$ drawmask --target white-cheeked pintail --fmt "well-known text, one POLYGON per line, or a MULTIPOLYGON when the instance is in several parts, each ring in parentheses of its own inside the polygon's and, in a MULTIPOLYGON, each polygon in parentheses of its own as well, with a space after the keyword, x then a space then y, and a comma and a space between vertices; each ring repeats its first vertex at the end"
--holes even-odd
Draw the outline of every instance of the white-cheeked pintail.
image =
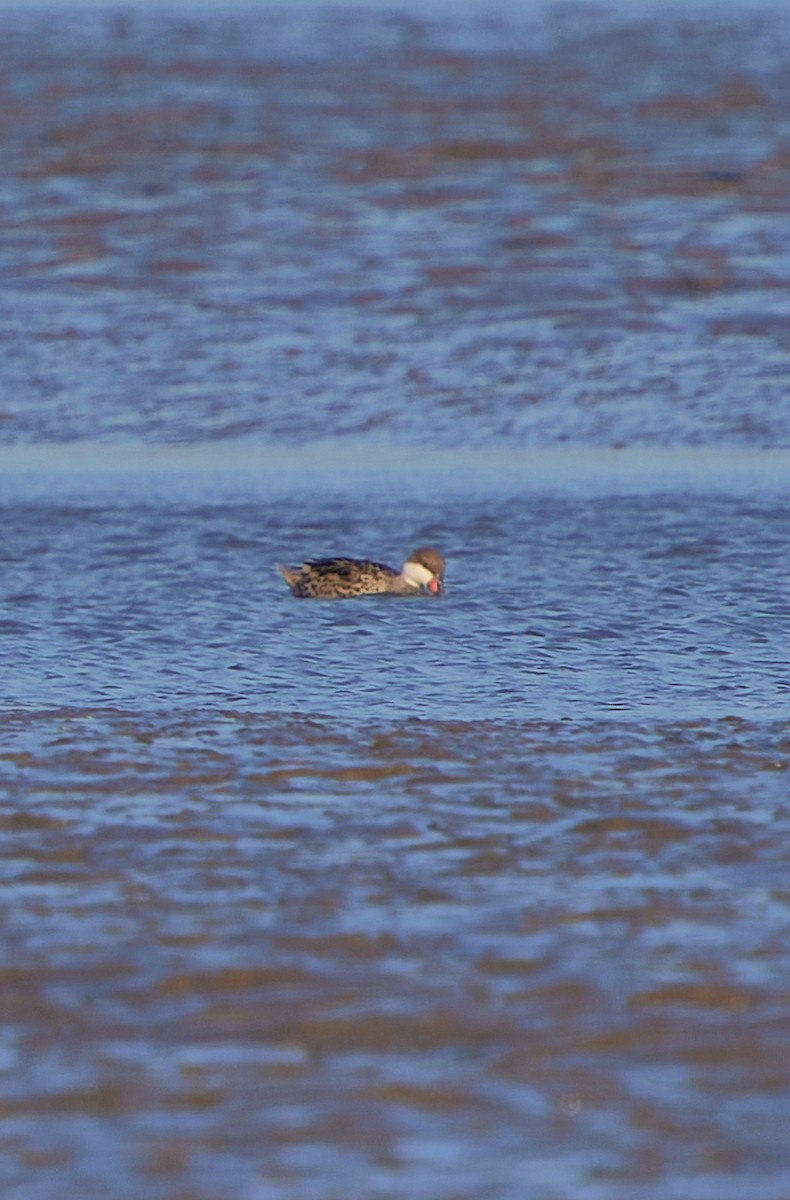
POLYGON ((277 565, 294 596, 301 598, 337 599, 377 594, 388 594, 400 596, 437 595, 442 592, 445 564, 443 556, 435 548, 421 547, 410 554, 400 572, 386 565, 374 561, 339 557, 304 562, 300 567, 292 568, 277 565))

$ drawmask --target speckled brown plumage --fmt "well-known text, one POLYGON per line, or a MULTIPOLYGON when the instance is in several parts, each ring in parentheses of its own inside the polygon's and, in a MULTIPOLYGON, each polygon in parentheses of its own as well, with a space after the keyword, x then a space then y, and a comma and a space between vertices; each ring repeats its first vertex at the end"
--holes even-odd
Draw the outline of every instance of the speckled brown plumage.
POLYGON ((378 594, 413 596, 427 593, 440 594, 443 584, 444 560, 439 551, 429 547, 423 547, 413 552, 406 561, 401 572, 375 561, 340 557, 305 562, 298 568, 277 566, 294 595, 301 598, 336 599, 378 594))

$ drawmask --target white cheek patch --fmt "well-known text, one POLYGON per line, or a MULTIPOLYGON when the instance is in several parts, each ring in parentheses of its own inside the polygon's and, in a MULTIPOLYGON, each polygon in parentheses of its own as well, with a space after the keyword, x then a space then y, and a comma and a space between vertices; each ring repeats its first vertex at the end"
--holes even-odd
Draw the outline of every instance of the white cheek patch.
POLYGON ((434 577, 433 573, 421 564, 414 562, 407 562, 404 566, 402 573, 405 579, 411 584, 416 587, 422 587, 427 586, 434 577))

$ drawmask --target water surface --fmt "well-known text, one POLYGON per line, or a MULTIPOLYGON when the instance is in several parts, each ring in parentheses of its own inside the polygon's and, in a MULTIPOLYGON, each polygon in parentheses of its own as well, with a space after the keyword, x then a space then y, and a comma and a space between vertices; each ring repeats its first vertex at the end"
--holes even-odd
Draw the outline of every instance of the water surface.
POLYGON ((0 1179, 6 1200, 669 1200, 788 1200, 788 880, 790 406, 787 402, 790 297, 788 17, 753 5, 669 13, 576 6, 416 11, 297 8, 0 11, 0 970, 0 1179), (301 603, 289 595, 273 564, 340 552, 398 564, 419 543, 436 543, 449 559, 442 599, 301 603))
POLYGON ((4 704, 29 707, 107 703, 138 708, 218 703, 244 710, 329 713, 354 718, 376 716, 495 720, 600 715, 773 718, 786 715, 788 680, 787 529, 790 485, 784 454, 558 453, 554 455, 402 454, 356 448, 356 470, 325 446, 288 454, 240 452, 236 471, 233 455, 185 453, 117 455, 123 469, 96 468, 102 452, 41 450, 39 463, 60 461, 65 470, 14 468, 1 486, 6 596, 0 698, 4 704), (408 605, 375 598, 352 604, 299 604, 284 587, 274 565, 338 552, 401 562, 416 544, 440 544, 449 561, 446 596, 408 605))

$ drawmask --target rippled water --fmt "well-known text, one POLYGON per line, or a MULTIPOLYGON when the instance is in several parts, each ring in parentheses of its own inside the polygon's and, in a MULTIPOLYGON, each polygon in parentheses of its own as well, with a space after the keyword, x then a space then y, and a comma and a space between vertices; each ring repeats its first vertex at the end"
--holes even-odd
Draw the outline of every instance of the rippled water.
POLYGON ((141 12, 5 16, 0 65, 10 82, 4 120, 2 303, 0 435, 4 441, 80 439, 183 441, 254 436, 293 442, 373 433, 402 443, 456 445, 596 443, 787 445, 790 432, 786 387, 790 276, 787 21, 782 15, 619 18, 585 5, 556 6, 539 20, 532 5, 521 21, 460 11, 456 19, 329 10, 163 16, 141 12))
POLYGON ((7 837, 5 942, 16 954, 1 976, 7 1020, 2 1135, 11 1195, 224 1196, 458 1195, 626 1197, 784 1195, 788 1027, 780 963, 787 960, 787 725, 723 721, 612 724, 606 721, 505 723, 371 722, 200 711, 144 714, 82 710, 6 717, 3 768, 12 801, 7 837))
POLYGON ((598 7, 343 11, 296 8, 0 12, 0 829, 0 1179, 4 1200, 634 1200, 788 1200, 788 880, 790 407, 787 403, 790 173, 787 15, 758 9, 620 14, 598 7), (290 596, 273 564, 340 552, 399 563, 417 543, 436 543, 449 560, 443 598, 304 603, 290 596))
POLYGON ((625 713, 632 717, 777 716, 784 712, 789 689, 786 531, 790 514, 790 459, 754 454, 739 485, 732 484, 739 458, 679 455, 673 474, 672 456, 559 454, 541 467, 534 457, 470 454, 398 455, 379 451, 375 470, 338 468, 332 446, 282 458, 262 452, 258 468, 209 470, 174 452, 154 470, 141 452, 138 468, 62 476, 10 471, 12 499, 2 493, 6 603, 0 696, 6 705, 110 704, 136 708, 217 703, 255 711, 307 711, 339 715, 493 720, 625 713), (447 592, 442 599, 406 605, 380 598, 345 604, 299 604, 285 588, 273 565, 336 552, 373 556, 400 564, 413 544, 437 542, 448 556, 447 592))

